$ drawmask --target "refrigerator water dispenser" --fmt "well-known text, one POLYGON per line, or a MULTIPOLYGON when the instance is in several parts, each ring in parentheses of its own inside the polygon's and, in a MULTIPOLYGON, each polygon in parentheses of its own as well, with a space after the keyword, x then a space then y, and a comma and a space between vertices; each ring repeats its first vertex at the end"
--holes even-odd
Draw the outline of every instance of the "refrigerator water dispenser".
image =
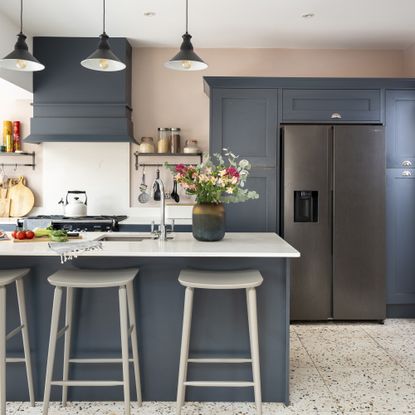
POLYGON ((294 191, 294 222, 318 222, 318 191, 300 190, 302 191, 294 191))

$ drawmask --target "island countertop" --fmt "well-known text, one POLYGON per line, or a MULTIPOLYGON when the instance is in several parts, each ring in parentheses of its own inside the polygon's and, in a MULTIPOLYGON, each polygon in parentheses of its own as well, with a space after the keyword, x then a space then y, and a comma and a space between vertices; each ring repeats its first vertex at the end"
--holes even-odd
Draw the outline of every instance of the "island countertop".
MULTIPOLYGON (((103 241, 101 250, 84 252, 79 256, 98 257, 210 257, 223 257, 276 258, 292 258, 299 257, 300 253, 283 239, 274 233, 227 233, 222 241, 214 242, 201 242, 194 239, 191 233, 173 233, 173 239, 165 241, 156 240, 147 238, 140 241, 103 241)), ((58 254, 48 247, 48 242, 15 242, 11 241, 0 241, 0 256, 57 256, 58 254)), ((84 232, 82 241, 96 240, 109 233, 93 232, 84 232)), ((116 236, 148 236, 148 233, 125 232, 115 232, 116 236)))

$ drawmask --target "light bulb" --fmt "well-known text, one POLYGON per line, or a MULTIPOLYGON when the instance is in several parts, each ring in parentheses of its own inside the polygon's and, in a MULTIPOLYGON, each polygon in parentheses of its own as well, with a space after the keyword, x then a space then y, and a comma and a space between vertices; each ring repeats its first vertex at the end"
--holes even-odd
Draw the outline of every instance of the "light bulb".
POLYGON ((16 66, 17 68, 22 70, 26 68, 26 66, 27 66, 25 61, 23 60, 16 60, 16 66))
POLYGON ((187 60, 181 62, 183 68, 187 70, 191 69, 192 65, 191 61, 187 60))
POLYGON ((107 59, 101 59, 99 62, 99 67, 104 70, 108 69, 109 65, 109 63, 107 59))

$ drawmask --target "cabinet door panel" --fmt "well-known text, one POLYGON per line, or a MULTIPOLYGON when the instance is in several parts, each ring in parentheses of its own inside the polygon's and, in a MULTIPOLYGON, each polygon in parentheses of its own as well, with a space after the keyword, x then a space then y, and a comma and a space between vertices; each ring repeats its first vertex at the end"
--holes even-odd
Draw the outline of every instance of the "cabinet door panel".
POLYGON ((392 91, 390 90, 386 92, 386 129, 387 151, 387 167, 394 168, 405 167, 406 161, 415 166, 415 91, 403 90, 398 90, 392 91))
POLYGON ((244 203, 230 204, 226 205, 226 230, 232 232, 232 231, 241 232, 276 232, 277 214, 276 208, 277 184, 275 170, 271 168, 253 168, 245 186, 250 190, 255 190, 259 195, 259 199, 250 200, 244 203))
POLYGON ((316 122, 345 123, 349 122, 358 123, 379 123, 381 120, 381 108, 380 90, 313 90, 283 89, 283 122, 316 122))
POLYGON ((415 241, 415 172, 410 176, 403 176, 404 169, 388 169, 387 175, 387 266, 388 304, 415 304, 415 257, 414 253, 415 241))
POLYGON ((223 148, 228 148, 243 158, 247 158, 254 166, 276 166, 277 154, 277 133, 278 129, 277 112, 277 91, 272 89, 220 89, 212 91, 211 97, 210 152, 221 152, 223 148))

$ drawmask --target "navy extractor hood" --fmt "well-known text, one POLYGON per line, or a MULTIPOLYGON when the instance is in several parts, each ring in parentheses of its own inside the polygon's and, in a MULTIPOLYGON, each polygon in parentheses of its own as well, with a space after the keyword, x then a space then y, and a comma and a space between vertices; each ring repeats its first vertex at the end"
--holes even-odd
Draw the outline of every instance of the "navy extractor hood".
POLYGON ((134 142, 131 115, 131 73, 132 49, 126 38, 111 38, 111 47, 117 55, 126 65, 126 70, 118 72, 101 72, 91 71, 81 66, 80 62, 96 45, 96 38, 39 37, 35 37, 33 41, 33 48, 35 55, 46 65, 46 70, 34 74, 33 85, 34 92, 33 109, 33 117, 31 121, 31 134, 23 141, 32 143, 51 142, 134 142))

